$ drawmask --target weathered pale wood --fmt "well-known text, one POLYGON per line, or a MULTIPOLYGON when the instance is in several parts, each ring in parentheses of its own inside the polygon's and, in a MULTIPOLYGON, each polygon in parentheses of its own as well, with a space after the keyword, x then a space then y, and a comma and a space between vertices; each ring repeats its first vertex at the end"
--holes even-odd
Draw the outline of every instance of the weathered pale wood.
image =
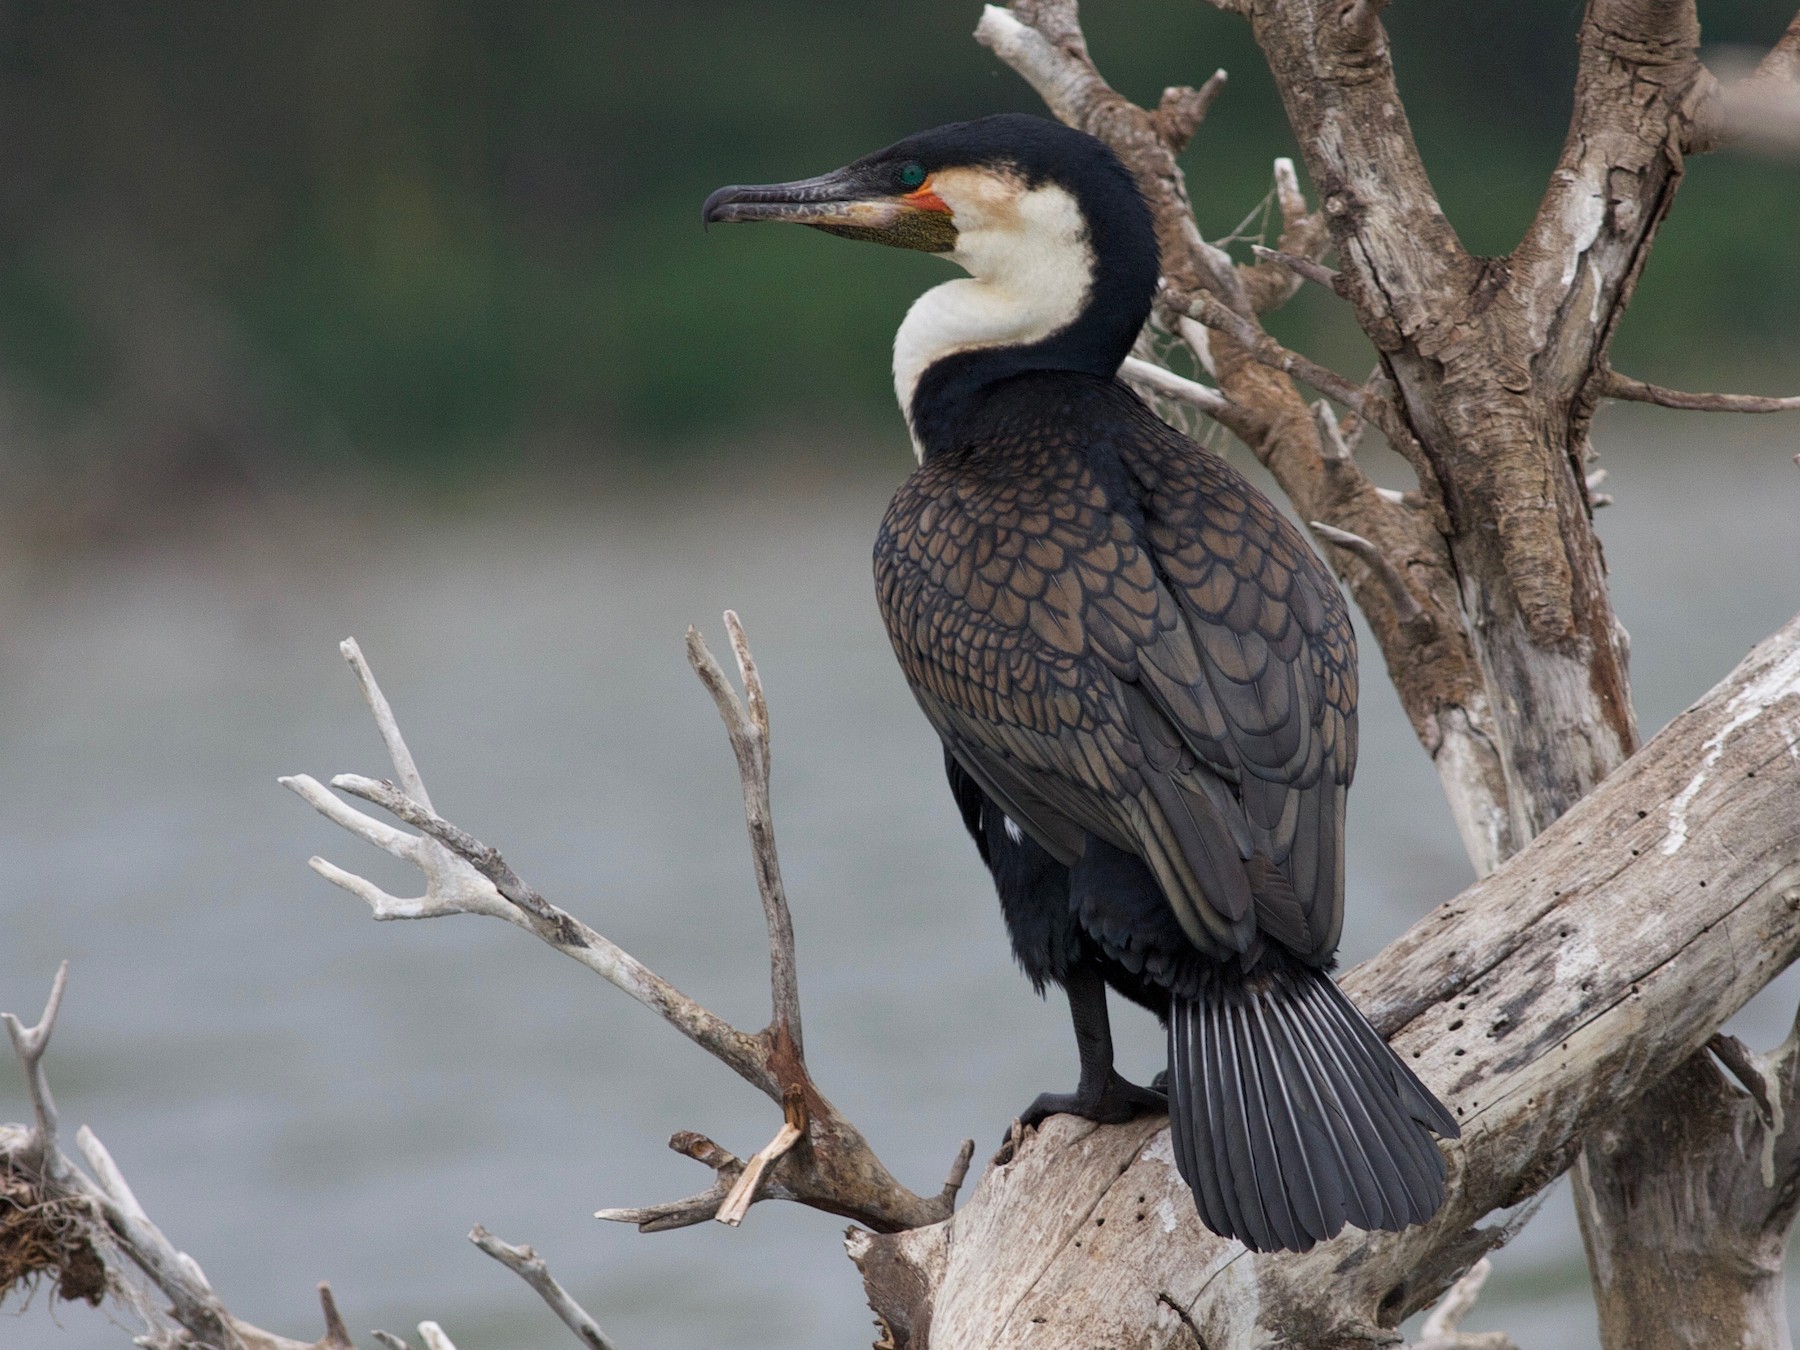
POLYGON ((1703 1047, 1716 1028, 1800 951, 1800 618, 1754 650, 1731 676, 1498 872, 1433 912, 1344 984, 1464 1123, 1464 1140, 1450 1146, 1449 1201, 1433 1223, 1400 1234, 1341 1238, 1301 1256, 1254 1256, 1203 1231, 1174 1168, 1165 1133, 1135 1125, 1080 1134, 1081 1160, 1068 1156, 1073 1127, 1060 1123, 1026 1140, 1016 1161, 991 1171, 943 1234, 949 1258, 923 1269, 908 1266, 922 1235, 864 1240, 860 1263, 887 1270, 870 1288, 873 1303, 910 1286, 913 1303, 889 1321, 931 1326, 934 1350, 1117 1347, 1248 1346, 1276 1336, 1299 1347, 1381 1344, 1401 1317, 1428 1304, 1470 1263, 1510 1235, 1500 1211, 1525 1204, 1572 1163, 1584 1135, 1703 1047), (1093 1172, 1123 1156, 1115 1181, 1093 1197, 1093 1172))
POLYGON ((1787 1324, 1784 1260, 1800 1191, 1800 1123, 1795 1091, 1796 1042, 1791 1036, 1770 1063, 1760 1066, 1772 1091, 1763 1104, 1731 1082, 1708 1056, 1695 1056, 1646 1094, 1632 1114, 1596 1129, 1572 1175, 1585 1202, 1578 1207, 1594 1279, 1605 1350, 1701 1350, 1729 1346, 1786 1350, 1792 1343, 1787 1324))

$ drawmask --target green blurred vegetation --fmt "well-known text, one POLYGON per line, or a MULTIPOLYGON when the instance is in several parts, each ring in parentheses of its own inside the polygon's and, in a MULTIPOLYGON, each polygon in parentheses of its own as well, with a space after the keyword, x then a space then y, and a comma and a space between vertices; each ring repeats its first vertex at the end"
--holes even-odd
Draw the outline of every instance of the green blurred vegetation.
MULTIPOLYGON (((423 461, 504 464, 544 447, 586 456, 818 425, 889 425, 888 344, 906 304, 947 270, 937 259, 859 248, 801 230, 700 230, 697 205, 719 183, 791 178, 825 170, 920 127, 1003 109, 1039 110, 1035 96, 971 40, 976 3, 570 3, 565 0, 328 0, 291 5, 200 0, 18 0, 0 12, 0 92, 8 134, 0 144, 0 392, 60 454, 130 453, 136 441, 245 440, 230 453, 348 454, 405 468, 423 461)), ((1574 0, 1395 5, 1388 18, 1408 110, 1449 215, 1474 250, 1506 252, 1528 219, 1564 134, 1581 6, 1574 0)), ((1680 381, 1738 365, 1765 374, 1800 341, 1800 167, 1714 156, 1695 163, 1618 342, 1620 364, 1648 377, 1680 381)), ((1248 26, 1195 0, 1091 0, 1084 18, 1101 69, 1138 100, 1225 66, 1232 82, 1188 154, 1189 180, 1208 236, 1224 235, 1265 198, 1271 159, 1294 148, 1248 26)), ((1277 331, 1350 369, 1369 360, 1341 303, 1313 293, 1278 318, 1277 331)), ((1702 0, 1708 43, 1769 44, 1790 16, 1793 0, 1702 0)))

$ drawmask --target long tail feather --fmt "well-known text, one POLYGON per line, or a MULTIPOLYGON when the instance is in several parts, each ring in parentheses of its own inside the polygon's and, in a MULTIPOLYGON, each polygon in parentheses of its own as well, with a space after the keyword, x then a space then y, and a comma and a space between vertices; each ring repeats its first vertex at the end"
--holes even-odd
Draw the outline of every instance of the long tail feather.
POLYGON ((1326 973, 1295 963, 1269 964, 1247 976, 1229 969, 1208 980, 1196 998, 1175 1000, 1169 1026, 1171 1113, 1177 1164, 1206 1226, 1257 1250, 1305 1250, 1339 1232, 1346 1222, 1365 1229, 1398 1229, 1427 1220, 1442 1203, 1446 1166, 1431 1134, 1455 1138, 1460 1132, 1454 1118, 1375 1032, 1326 973))

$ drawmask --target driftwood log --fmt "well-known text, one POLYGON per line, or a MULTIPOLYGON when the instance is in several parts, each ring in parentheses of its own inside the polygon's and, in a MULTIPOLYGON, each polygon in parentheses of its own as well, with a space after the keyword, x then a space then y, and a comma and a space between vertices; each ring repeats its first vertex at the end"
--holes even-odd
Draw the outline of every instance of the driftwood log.
MULTIPOLYGON (((1269 468, 1364 612, 1421 744, 1433 760, 1480 881, 1345 979, 1357 999, 1464 1121, 1442 1214, 1405 1234, 1347 1234, 1304 1255, 1254 1256, 1203 1231, 1177 1178, 1162 1120, 1099 1128, 1063 1116, 1012 1138, 953 1217, 970 1145, 937 1194, 915 1194, 893 1178, 807 1072, 791 932, 768 809, 769 713, 747 642, 729 615, 743 698, 695 636, 688 653, 725 722, 736 755, 771 951, 771 1022, 756 1033, 732 1027, 525 883, 494 850, 436 814, 389 707, 353 643, 345 646, 394 764, 394 783, 341 774, 331 783, 422 832, 398 830, 303 776, 283 781, 353 835, 420 867, 426 893, 402 899, 320 859, 313 866, 386 920, 481 912, 518 926, 630 994, 769 1097, 781 1116, 770 1141, 744 1158, 687 1132, 670 1144, 713 1170, 713 1185, 684 1201, 600 1213, 651 1230, 741 1217, 758 1199, 788 1198, 854 1219, 849 1241, 889 1347, 1178 1350, 1389 1345, 1400 1320, 1448 1290, 1418 1350, 1500 1350, 1505 1337, 1457 1332, 1492 1251, 1529 1218, 1549 1182, 1571 1167, 1607 1348, 1787 1344, 1780 1262, 1800 1194, 1800 1041, 1761 1055, 1716 1030, 1800 951, 1800 618, 1764 642, 1700 703, 1640 750, 1627 680, 1627 640, 1612 612, 1593 522, 1591 419, 1607 397, 1718 412, 1792 412, 1800 398, 1672 391, 1611 370, 1607 351, 1690 156, 1741 138, 1776 147, 1800 144, 1800 16, 1747 77, 1727 88, 1700 62, 1694 0, 1590 0, 1583 22, 1572 126, 1535 219, 1507 257, 1469 255, 1436 201, 1405 117, 1375 0, 1233 0, 1268 59, 1319 207, 1309 205, 1292 162, 1275 163, 1280 237, 1241 262, 1200 236, 1177 159, 1224 87, 1223 72, 1144 111, 1112 91, 1090 59, 1072 0, 1024 0, 984 11, 976 36, 1030 82, 1057 116, 1110 142, 1139 178, 1156 214, 1165 276, 1153 333, 1121 374, 1153 398, 1195 409, 1229 429, 1269 468), (1275 342, 1260 319, 1310 283, 1348 302, 1380 356, 1375 375, 1356 383, 1275 342), (1375 487, 1354 459, 1368 433, 1384 436, 1417 476, 1405 493, 1375 487), (1169 341, 1184 346, 1210 383, 1145 360, 1169 341)), ((50 1277, 139 1319, 151 1346, 341 1350, 352 1344, 325 1290, 325 1337, 310 1344, 261 1331, 230 1316, 197 1264, 155 1228, 97 1138, 81 1133, 85 1170, 61 1150, 44 1057, 63 983, 38 1024, 6 1023, 30 1084, 35 1125, 0 1127, 0 1274, 50 1277)), ((610 1345, 534 1254, 476 1230, 476 1245, 520 1274, 585 1345, 610 1345)), ((451 1346, 429 1321, 417 1333, 428 1350, 451 1346)))

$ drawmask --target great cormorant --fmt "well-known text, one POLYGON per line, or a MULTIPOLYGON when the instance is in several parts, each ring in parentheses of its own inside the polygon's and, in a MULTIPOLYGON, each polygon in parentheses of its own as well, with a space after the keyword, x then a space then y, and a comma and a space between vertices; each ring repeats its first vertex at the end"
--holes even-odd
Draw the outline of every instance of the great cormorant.
POLYGON ((1430 1134, 1456 1137, 1459 1126, 1329 978, 1342 924, 1344 801, 1355 761, 1357 680, 1353 634, 1337 584, 1300 535, 1236 470, 1160 420, 1115 376, 1152 309, 1160 262, 1149 210, 1128 171, 1099 140, 1040 118, 1004 114, 920 133, 824 176, 782 185, 720 188, 703 207, 706 222, 773 220, 946 256, 971 274, 929 290, 911 307, 895 339, 894 382, 921 463, 889 507, 874 552, 880 608, 908 683, 943 743, 952 791, 996 886, 1016 956, 1034 985, 1066 989, 1082 1063, 1077 1092, 1040 1095, 1023 1118, 1030 1124, 1062 1111, 1109 1123, 1164 1108, 1165 1096, 1115 1073, 1105 987, 1153 1010, 1168 1028, 1168 1094, 1175 1156, 1205 1224, 1258 1250, 1305 1250, 1344 1226, 1394 1230, 1428 1219, 1441 1204, 1446 1165, 1430 1134))

